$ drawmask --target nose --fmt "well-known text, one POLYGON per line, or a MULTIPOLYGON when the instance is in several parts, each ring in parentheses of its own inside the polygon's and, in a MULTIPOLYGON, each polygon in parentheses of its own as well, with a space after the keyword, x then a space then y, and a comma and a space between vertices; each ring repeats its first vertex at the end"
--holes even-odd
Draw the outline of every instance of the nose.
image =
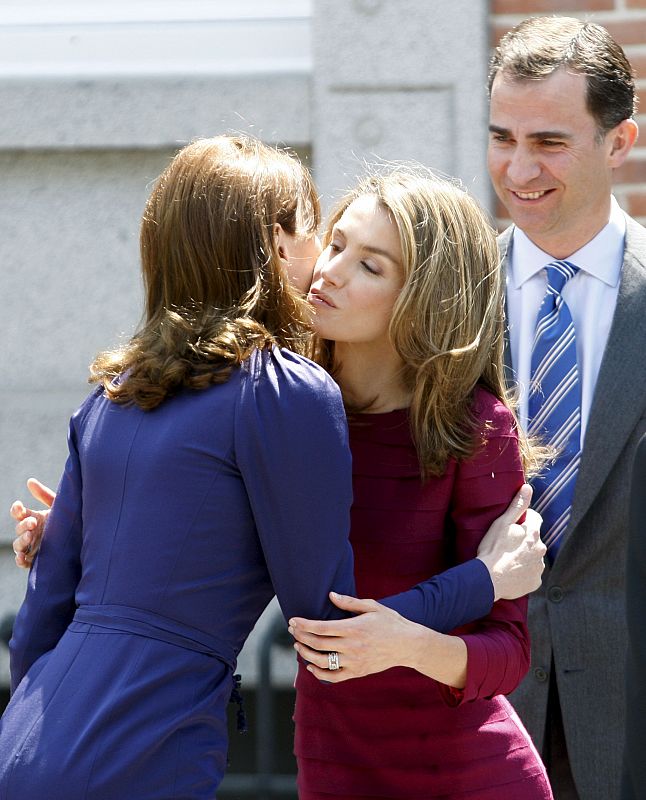
POLYGON ((514 149, 507 166, 507 175, 510 181, 517 187, 525 186, 540 175, 541 170, 540 165, 530 148, 522 146, 516 146, 514 149))
POLYGON ((344 251, 334 253, 330 250, 326 248, 323 252, 318 262, 320 266, 319 271, 320 277, 327 283, 337 286, 342 285, 344 278, 345 266, 344 251))

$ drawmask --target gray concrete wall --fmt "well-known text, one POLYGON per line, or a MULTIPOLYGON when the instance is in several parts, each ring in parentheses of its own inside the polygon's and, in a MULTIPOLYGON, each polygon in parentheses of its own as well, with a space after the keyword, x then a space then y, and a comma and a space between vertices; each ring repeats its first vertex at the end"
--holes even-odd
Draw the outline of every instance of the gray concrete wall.
POLYGON ((488 51, 488 2, 480 0, 316 0, 312 36, 314 58, 313 69, 312 128, 316 180, 326 200, 353 181, 362 168, 362 161, 414 159, 438 171, 459 177, 486 206, 490 196, 485 162, 487 105, 485 88, 488 51))

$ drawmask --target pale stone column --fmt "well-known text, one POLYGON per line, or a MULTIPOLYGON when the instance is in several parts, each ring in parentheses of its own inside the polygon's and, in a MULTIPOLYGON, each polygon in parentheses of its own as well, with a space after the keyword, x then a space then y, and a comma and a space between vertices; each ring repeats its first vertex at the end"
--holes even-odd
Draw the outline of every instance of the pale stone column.
POLYGON ((327 206, 330 197, 349 185, 361 171, 363 159, 415 160, 444 173, 458 176, 486 206, 490 200, 485 158, 487 113, 486 74, 488 51, 488 2, 479 0, 314 0, 313 39, 314 57, 312 104, 313 157, 317 182, 327 206))

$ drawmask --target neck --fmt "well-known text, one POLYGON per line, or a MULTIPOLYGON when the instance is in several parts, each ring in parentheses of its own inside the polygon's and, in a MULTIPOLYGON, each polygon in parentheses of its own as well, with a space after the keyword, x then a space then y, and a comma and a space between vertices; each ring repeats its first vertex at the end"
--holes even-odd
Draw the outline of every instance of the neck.
POLYGON ((410 406, 411 394, 404 384, 404 364, 391 346, 375 347, 372 342, 369 346, 353 343, 336 342, 334 354, 335 365, 337 369, 336 378, 347 401, 359 408, 365 408, 366 413, 384 413, 410 406))
POLYGON ((586 224, 579 228, 574 228, 552 236, 534 238, 527 234, 530 239, 543 251, 555 259, 566 259, 593 240, 609 222, 611 213, 611 200, 609 194, 607 203, 596 216, 586 220, 586 224))

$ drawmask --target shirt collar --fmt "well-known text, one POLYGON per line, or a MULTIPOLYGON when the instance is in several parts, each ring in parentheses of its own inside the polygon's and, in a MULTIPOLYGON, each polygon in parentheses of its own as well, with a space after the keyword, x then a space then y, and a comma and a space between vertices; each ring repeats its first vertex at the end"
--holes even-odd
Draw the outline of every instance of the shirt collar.
MULTIPOLYGON (((617 286, 620 276, 624 253, 626 222, 625 216, 614 197, 611 198, 611 208, 609 221, 594 238, 566 259, 584 271, 612 287, 617 286)), ((518 289, 528 280, 541 271, 553 258, 534 244, 523 231, 516 227, 513 231, 513 246, 511 250, 510 266, 511 278, 514 288, 518 289)))

